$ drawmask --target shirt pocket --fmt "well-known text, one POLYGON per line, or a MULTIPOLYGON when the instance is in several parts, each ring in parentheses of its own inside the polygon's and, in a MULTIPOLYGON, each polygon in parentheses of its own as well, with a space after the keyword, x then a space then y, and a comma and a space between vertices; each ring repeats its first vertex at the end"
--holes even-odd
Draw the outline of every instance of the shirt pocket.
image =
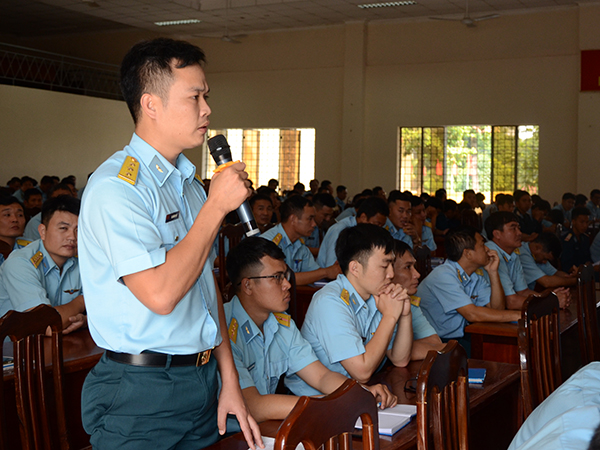
POLYGON ((187 232, 184 225, 183 221, 181 217, 178 218, 167 223, 164 223, 160 225, 157 225, 163 244, 163 246, 167 251, 174 247, 179 241, 181 241, 187 232))
POLYGON ((276 361, 271 361, 269 364, 269 379, 268 383, 269 387, 269 393, 273 395, 276 391, 279 380, 282 374, 285 374, 287 371, 289 366, 287 358, 276 361))

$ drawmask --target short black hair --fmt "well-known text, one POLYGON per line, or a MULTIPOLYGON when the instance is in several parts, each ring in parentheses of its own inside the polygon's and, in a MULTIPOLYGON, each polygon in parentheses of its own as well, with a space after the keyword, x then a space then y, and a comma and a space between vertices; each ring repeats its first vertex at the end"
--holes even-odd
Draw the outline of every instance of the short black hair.
POLYGON ((399 191, 400 190, 394 190, 389 193, 388 198, 388 204, 393 203, 397 201, 405 201, 410 203, 412 195, 407 194, 399 191))
POLYGON ((435 197, 441 200, 445 197, 447 193, 445 189, 444 188, 440 188, 435 191, 435 197))
POLYGON ((329 180, 323 180, 321 183, 321 187, 326 187, 332 184, 333 183, 329 180))
POLYGON ((18 204, 19 205, 23 208, 23 206, 22 202, 17 199, 16 197, 12 196, 0 196, 0 206, 9 206, 14 204, 18 204))
POLYGON ((467 194, 474 194, 474 195, 476 194, 474 190, 472 189, 466 189, 463 193, 463 197, 467 194))
POLYGON ((428 200, 427 200, 425 204, 426 208, 428 207, 432 207, 436 209, 442 210, 443 206, 442 202, 439 198, 430 196, 428 200))
POLYGON ((365 199, 360 203, 358 208, 356 217, 359 217, 364 214, 366 215, 367 219, 369 219, 377 215, 377 214, 381 214, 385 216, 389 216, 389 208, 386 202, 380 197, 371 196, 365 199))
POLYGON ((577 217, 585 215, 588 216, 591 214, 588 208, 584 206, 577 206, 572 209, 571 214, 571 221, 575 220, 577 217))
POLYGON ((396 258, 402 257, 404 254, 408 252, 411 256, 415 257, 413 250, 408 244, 404 242, 397 239, 394 239, 394 250, 396 258))
POLYGON ((549 202, 545 200, 541 200, 533 204, 532 209, 532 210, 536 209, 540 209, 541 211, 548 212, 551 210, 551 206, 549 202))
POLYGON ((165 38, 158 38, 151 40, 143 41, 133 46, 123 58, 120 71, 121 77, 120 84, 122 93, 135 123, 139 121, 141 108, 140 101, 143 93, 152 93, 158 95, 161 99, 166 100, 167 93, 173 77, 172 67, 180 69, 189 66, 197 64, 201 66, 205 61, 205 54, 200 48, 187 42, 165 38))
POLYGON ((552 208, 547 214, 547 220, 548 220, 554 224, 563 224, 564 222, 564 215, 561 210, 552 208))
POLYGON ((48 197, 52 197, 52 196, 56 191, 63 190, 67 191, 72 192, 71 187, 69 184, 65 183, 58 183, 51 188, 49 194, 48 192, 48 197))
POLYGON ((25 201, 29 200, 31 196, 35 195, 39 195, 42 196, 42 192, 36 188, 30 188, 24 192, 23 197, 25 201))
POLYGON ((21 184, 23 184, 28 181, 32 183, 33 186, 37 186, 38 182, 34 178, 27 176, 23 176, 21 179, 21 184))
POLYGON ((365 223, 344 229, 340 234, 336 243, 335 251, 338 262, 343 273, 347 275, 350 261, 358 261, 362 266, 366 264, 373 251, 377 248, 382 248, 386 255, 392 253, 394 248, 394 241, 390 233, 382 227, 367 223, 365 223))
POLYGON ((585 206, 588 200, 587 196, 586 196, 583 194, 577 194, 575 197, 575 206, 585 206))
POLYGON ((575 194, 574 194, 570 192, 563 193, 562 200, 575 200, 575 194))
POLYGON ((327 193, 321 193, 313 196, 312 198, 312 202, 315 207, 321 209, 324 205, 331 208, 335 208, 336 204, 335 200, 331 194, 327 193))
POLYGON ((291 215, 295 215, 296 217, 301 218, 305 207, 308 206, 312 206, 312 202, 300 195, 294 195, 289 197, 282 203, 280 207, 281 223, 285 223, 291 215))
POLYGON ((270 196, 263 194, 258 194, 253 196, 248 200, 249 202, 250 207, 252 208, 257 201, 261 200, 268 201, 272 206, 272 201, 270 197, 270 196))
POLYGON ((458 205, 455 200, 450 199, 448 199, 444 201, 442 205, 442 209, 443 213, 445 213, 449 211, 453 211, 457 210, 458 206, 458 205))
POLYGON ((497 206, 499 206, 507 204, 513 204, 515 199, 514 199, 513 195, 509 194, 498 194, 501 196, 497 197, 496 202, 497 206))
POLYGON ((544 252, 551 252, 555 260, 559 259, 562 252, 562 245, 560 239, 553 233, 545 232, 541 233, 532 241, 541 245, 544 252))
POLYGON ((58 211, 62 211, 71 213, 79 217, 80 207, 80 199, 67 195, 61 195, 50 199, 49 199, 43 204, 41 212, 41 219, 43 224, 47 226, 53 215, 58 211))
POLYGON ((227 272, 232 284, 237 290, 237 286, 243 278, 255 275, 262 267, 261 261, 263 257, 268 256, 276 260, 285 261, 285 256, 282 250, 275 244, 271 241, 260 237, 250 237, 243 240, 235 247, 230 250, 227 256, 226 265, 227 272))
POLYGON ((270 188, 267 186, 261 186, 256 190, 257 194, 263 195, 270 196, 273 194, 276 194, 277 196, 277 192, 274 189, 270 188))
POLYGON ((491 214, 486 220, 484 225, 486 233, 488 239, 493 240, 493 231, 498 230, 503 231, 505 225, 512 222, 519 222, 517 215, 511 212, 505 211, 498 211, 491 214))
POLYGON ((446 236, 444 244, 447 257, 452 261, 456 262, 461 259, 465 249, 473 250, 477 242, 476 235, 480 233, 474 227, 468 226, 460 226, 448 232, 446 236))
POLYGON ((337 193, 342 192, 347 189, 346 186, 342 185, 338 185, 336 189, 336 191, 337 193))
POLYGON ((305 185, 303 183, 299 182, 297 182, 293 187, 294 190, 298 189, 303 191, 304 193, 305 189, 305 185))
POLYGON ((527 191, 521 190, 518 190, 514 191, 514 201, 517 202, 523 197, 526 195, 530 196, 530 195, 527 191))
POLYGON ((412 196, 410 200, 411 204, 411 207, 415 207, 425 203, 424 202, 422 198, 418 196, 412 196))
POLYGON ((590 198, 596 195, 600 195, 600 189, 593 189, 590 193, 590 198))

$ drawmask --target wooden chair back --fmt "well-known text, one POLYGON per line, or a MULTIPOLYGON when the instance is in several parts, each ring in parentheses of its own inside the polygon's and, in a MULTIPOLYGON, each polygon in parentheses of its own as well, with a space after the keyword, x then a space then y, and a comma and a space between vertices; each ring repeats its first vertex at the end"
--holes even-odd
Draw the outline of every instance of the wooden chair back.
POLYGON ((422 246, 414 249, 415 258, 416 260, 415 267, 421 276, 420 279, 422 280, 432 271, 431 258, 431 250, 426 246, 422 246))
POLYGON ((518 341, 520 357, 521 388, 524 414, 524 418, 528 417, 535 408, 562 383, 560 338, 559 327, 559 302, 557 296, 548 289, 541 297, 529 296, 523 305, 522 314, 518 327, 518 341))
POLYGON ((218 236, 218 258, 217 258, 219 269, 219 279, 218 277, 219 287, 224 296, 227 292, 225 288, 228 282, 228 278, 226 268, 226 259, 228 251, 238 245, 244 237, 245 232, 242 223, 236 224, 225 224, 220 228, 218 236), (226 238, 228 243, 228 248, 226 248, 226 242, 226 238))
MULTIPOLYGON (((23 450, 32 450, 69 449, 69 440, 67 432, 63 391, 62 322, 59 313, 53 308, 47 305, 40 305, 27 312, 9 311, 0 321, 0 338, 3 342, 7 336, 13 341, 16 402, 22 446, 23 450), (49 345, 52 356, 52 380, 46 367, 45 349, 49 345), (52 332, 51 337, 44 337, 48 326, 52 332)), ((6 441, 4 416, 2 412, 2 421, 0 446, 4 449, 8 450, 4 445, 6 441)), ((0 399, 4 405, 3 395, 4 391, 3 381, 0 381, 0 399)))
POLYGON ((582 359, 582 364, 586 365, 591 362, 600 360, 600 339, 597 314, 596 301, 595 276, 594 268, 592 264, 587 264, 580 267, 577 274, 578 308, 577 306, 578 319, 579 341, 582 359))
POLYGON ((441 352, 429 351, 420 369, 417 382, 417 450, 433 449, 438 450, 467 450, 469 446, 468 362, 466 351, 455 340, 451 340, 441 352))
POLYGON ((378 419, 376 401, 372 394, 354 380, 349 379, 333 393, 323 398, 317 398, 304 396, 299 399, 296 405, 279 428, 275 439, 274 450, 294 450, 299 443, 303 443, 306 450, 316 450, 323 446, 325 450, 352 450, 352 434, 359 416, 363 424, 362 437, 363 450, 379 450, 378 419))

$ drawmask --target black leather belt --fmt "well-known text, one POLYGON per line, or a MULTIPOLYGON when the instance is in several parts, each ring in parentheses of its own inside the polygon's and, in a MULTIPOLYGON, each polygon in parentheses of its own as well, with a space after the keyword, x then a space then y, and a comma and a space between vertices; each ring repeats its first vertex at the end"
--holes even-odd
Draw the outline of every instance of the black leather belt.
POLYGON ((165 367, 170 356, 171 360, 170 366, 202 366, 209 362, 212 350, 210 349, 199 353, 186 355, 170 355, 158 353, 144 353, 138 354, 118 353, 107 350, 106 354, 108 358, 116 362, 122 363, 135 366, 158 367, 165 367))

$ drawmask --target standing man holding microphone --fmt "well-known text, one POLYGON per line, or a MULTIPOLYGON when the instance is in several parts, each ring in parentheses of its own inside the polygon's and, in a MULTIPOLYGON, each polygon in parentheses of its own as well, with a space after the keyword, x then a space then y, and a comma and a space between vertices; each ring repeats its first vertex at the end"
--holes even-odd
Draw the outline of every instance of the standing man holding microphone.
POLYGON ((245 164, 232 164, 213 177, 208 199, 194 165, 182 154, 184 150, 200 146, 205 140, 211 110, 207 103, 209 89, 202 66, 205 56, 199 48, 186 42, 161 38, 136 44, 126 55, 121 65, 121 89, 135 123, 135 131, 129 145, 106 160, 91 177, 84 194, 79 229, 79 257, 90 331, 95 342, 107 351, 87 377, 82 394, 82 418, 94 449, 200 449, 215 442, 225 432, 226 414, 236 415, 251 449, 262 445, 260 431, 243 400, 227 334, 222 303, 211 268, 210 252, 220 225, 226 214, 240 206, 249 194, 245 164), (221 375, 222 390, 217 404, 217 367, 221 375))

